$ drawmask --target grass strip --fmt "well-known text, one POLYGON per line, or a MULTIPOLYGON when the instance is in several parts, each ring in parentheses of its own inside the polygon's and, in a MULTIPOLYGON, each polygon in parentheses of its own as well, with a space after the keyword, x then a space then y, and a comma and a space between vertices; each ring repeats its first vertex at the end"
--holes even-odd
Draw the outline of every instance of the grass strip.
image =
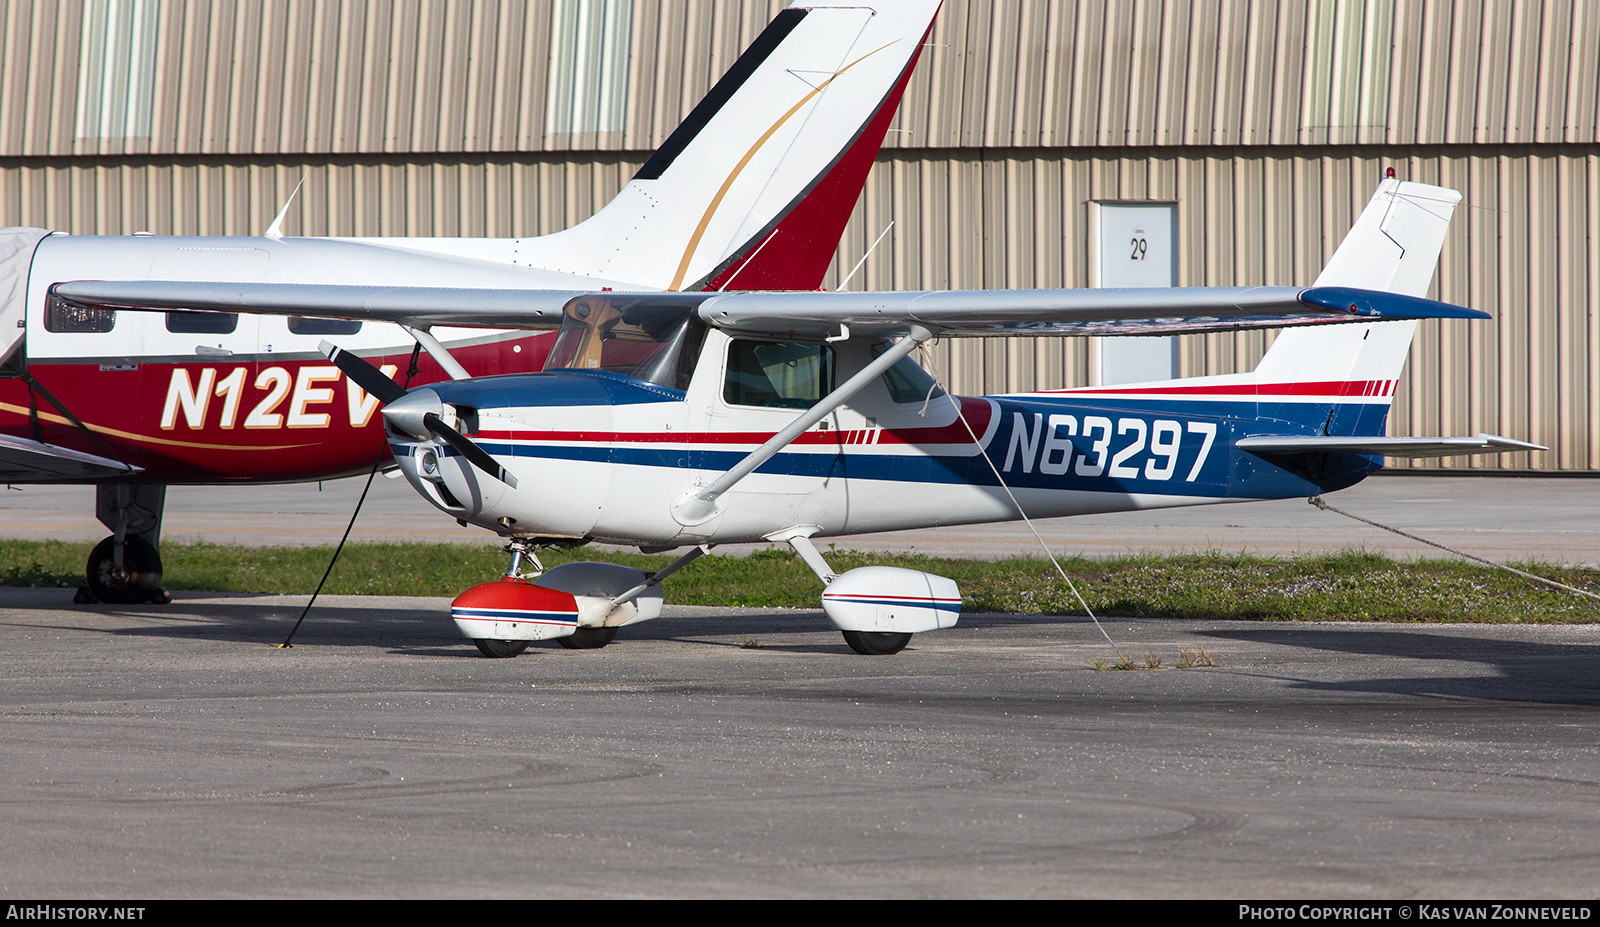
MULTIPOLYGON (((1356 620, 1407 622, 1579 623, 1600 622, 1600 604, 1475 564, 1444 560, 1401 561, 1361 550, 1283 559, 1224 553, 1065 559, 1062 564, 1098 615, 1167 618, 1281 621, 1356 620)), ((502 574, 507 557, 498 547, 449 544, 354 544, 347 546, 324 592, 345 595, 449 595, 502 574)), ((865 565, 896 566, 953 577, 962 588, 965 610, 1071 615, 1082 612, 1048 562, 1034 557, 991 561, 937 558, 919 555, 829 551, 827 560, 839 572, 865 565)), ((254 547, 168 543, 163 545, 164 583, 170 589, 310 594, 333 552, 329 547, 254 547)), ((773 549, 746 556, 705 557, 666 582, 667 600, 678 605, 817 608, 822 585, 791 551, 773 549)), ((91 544, 0 540, 0 585, 77 588, 91 544)), ((665 566, 672 557, 581 550, 540 554, 547 567, 571 560, 605 560, 648 570, 665 566)), ((1600 594, 1600 570, 1521 562, 1518 568, 1600 594)))

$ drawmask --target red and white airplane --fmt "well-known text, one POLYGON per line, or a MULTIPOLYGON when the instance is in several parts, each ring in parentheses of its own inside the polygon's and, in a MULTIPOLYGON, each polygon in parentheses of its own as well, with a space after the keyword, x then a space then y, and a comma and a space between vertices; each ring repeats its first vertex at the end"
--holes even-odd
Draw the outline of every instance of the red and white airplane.
POLYGON ((460 328, 448 312, 430 312, 431 294, 496 293, 472 304, 516 315, 531 295, 643 288, 677 291, 815 290, 820 284, 938 9, 938 0, 900 0, 872 9, 842 0, 806 0, 780 13, 615 199, 589 220, 556 235, 521 239, 343 239, 131 236, 71 236, 34 229, 0 229, 0 481, 96 483, 98 517, 112 532, 88 559, 89 591, 104 601, 137 602, 160 596, 159 534, 167 484, 318 480, 364 472, 386 451, 376 400, 317 351, 328 337, 411 386, 457 377, 534 372, 542 368, 552 337, 517 326, 460 328), (158 315, 88 307, 51 296, 53 284, 84 280, 253 283, 407 288, 405 321, 315 318, 321 305, 287 318, 183 305, 158 315), (418 344, 427 349, 413 374, 418 344))

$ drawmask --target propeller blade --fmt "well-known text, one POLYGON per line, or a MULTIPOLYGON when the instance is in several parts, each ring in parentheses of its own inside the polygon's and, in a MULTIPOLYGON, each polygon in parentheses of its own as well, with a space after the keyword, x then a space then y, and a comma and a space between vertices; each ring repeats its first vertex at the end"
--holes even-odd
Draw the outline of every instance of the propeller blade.
POLYGON ((423 423, 427 430, 450 445, 459 454, 477 468, 514 489, 518 486, 516 478, 490 455, 455 429, 448 425, 436 414, 430 412, 423 416, 423 423))
POLYGON ((385 405, 405 395, 407 390, 389 378, 369 362, 324 340, 320 346, 321 351, 347 376, 361 388, 385 405))

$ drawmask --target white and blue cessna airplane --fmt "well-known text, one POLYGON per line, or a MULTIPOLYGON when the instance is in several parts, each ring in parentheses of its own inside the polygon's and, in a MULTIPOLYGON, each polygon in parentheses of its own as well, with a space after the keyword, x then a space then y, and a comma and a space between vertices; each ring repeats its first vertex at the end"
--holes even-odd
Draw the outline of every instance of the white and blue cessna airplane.
POLYGON ((662 579, 717 544, 766 540, 790 543, 824 582, 823 609, 858 653, 895 653, 915 634, 953 625, 961 604, 954 581, 899 568, 865 567, 835 576, 813 544, 813 538, 1013 519, 1038 517, 1309 496, 1349 487, 1380 468, 1384 455, 1414 457, 1535 449, 1536 445, 1488 435, 1467 438, 1385 437, 1390 402, 1418 319, 1485 317, 1481 313, 1424 299, 1458 194, 1447 189, 1386 179, 1328 266, 1311 287, 840 293, 546 292, 262 284, 229 286, 138 281, 60 284, 55 296, 91 308, 172 306, 500 328, 559 329, 543 373, 457 379, 406 391, 351 352, 325 346, 333 362, 382 402, 391 451, 409 482, 440 511, 508 538, 512 564, 504 579, 469 589, 452 606, 458 627, 489 656, 511 656, 535 640, 554 638, 571 647, 603 647, 621 626, 659 615, 662 579), (910 355, 933 337, 1070 333, 1121 335, 1224 330, 1288 325, 1252 373, 974 398, 948 396, 910 355), (537 547, 593 543, 634 545, 651 552, 690 547, 676 563, 653 575, 611 564, 571 563, 529 578, 522 571, 537 547))
POLYGON ((861 39, 818 80, 797 82, 783 61, 790 42, 817 38, 800 18, 672 149, 693 154, 724 133, 744 147, 729 156, 660 158, 593 219, 548 243, 537 265, 604 276, 615 285, 582 289, 329 283, 106 280, 54 284, 50 298, 79 309, 213 310, 401 323, 416 332, 438 325, 558 332, 543 372, 471 377, 437 341, 423 343, 453 379, 405 390, 356 354, 325 343, 331 362, 381 403, 392 456, 415 489, 443 513, 506 538, 511 562, 504 578, 467 589, 451 607, 458 628, 488 656, 513 656, 541 638, 580 648, 605 646, 621 626, 659 616, 662 580, 720 543, 788 542, 823 581, 822 608, 857 653, 895 653, 916 634, 954 625, 961 598, 953 580, 917 571, 873 566, 834 575, 813 540, 868 532, 1200 504, 1301 497, 1347 488, 1381 467, 1384 456, 1423 457, 1537 448, 1505 437, 1385 437, 1388 410, 1418 319, 1487 317, 1425 298, 1459 193, 1386 178, 1326 268, 1310 287, 842 293, 719 290, 720 256, 760 248, 772 229, 757 221, 760 189, 740 192, 749 205, 724 216, 719 206, 791 119, 816 120, 816 96, 877 64, 898 76, 924 29, 839 6, 861 39), (933 337, 1166 334, 1285 326, 1252 373, 972 398, 948 396, 911 355, 933 337), (596 542, 689 552, 653 575, 611 564, 571 563, 543 572, 535 551, 596 542), (671 247, 640 249, 630 223, 660 207, 652 222, 683 224, 671 247), (606 254, 606 241, 631 259, 578 268, 576 254, 606 254))

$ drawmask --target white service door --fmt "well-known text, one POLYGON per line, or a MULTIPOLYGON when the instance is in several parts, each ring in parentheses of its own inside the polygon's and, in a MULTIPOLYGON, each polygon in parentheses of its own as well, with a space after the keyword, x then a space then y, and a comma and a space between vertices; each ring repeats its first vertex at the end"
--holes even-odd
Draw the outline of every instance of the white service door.
MULTIPOLYGON (((1097 224, 1094 287, 1168 287, 1176 285, 1176 209, 1172 203, 1096 203, 1094 220, 1097 224)), ((1166 380, 1178 377, 1177 342, 1174 336, 1097 337, 1098 365, 1097 385, 1166 380)))

